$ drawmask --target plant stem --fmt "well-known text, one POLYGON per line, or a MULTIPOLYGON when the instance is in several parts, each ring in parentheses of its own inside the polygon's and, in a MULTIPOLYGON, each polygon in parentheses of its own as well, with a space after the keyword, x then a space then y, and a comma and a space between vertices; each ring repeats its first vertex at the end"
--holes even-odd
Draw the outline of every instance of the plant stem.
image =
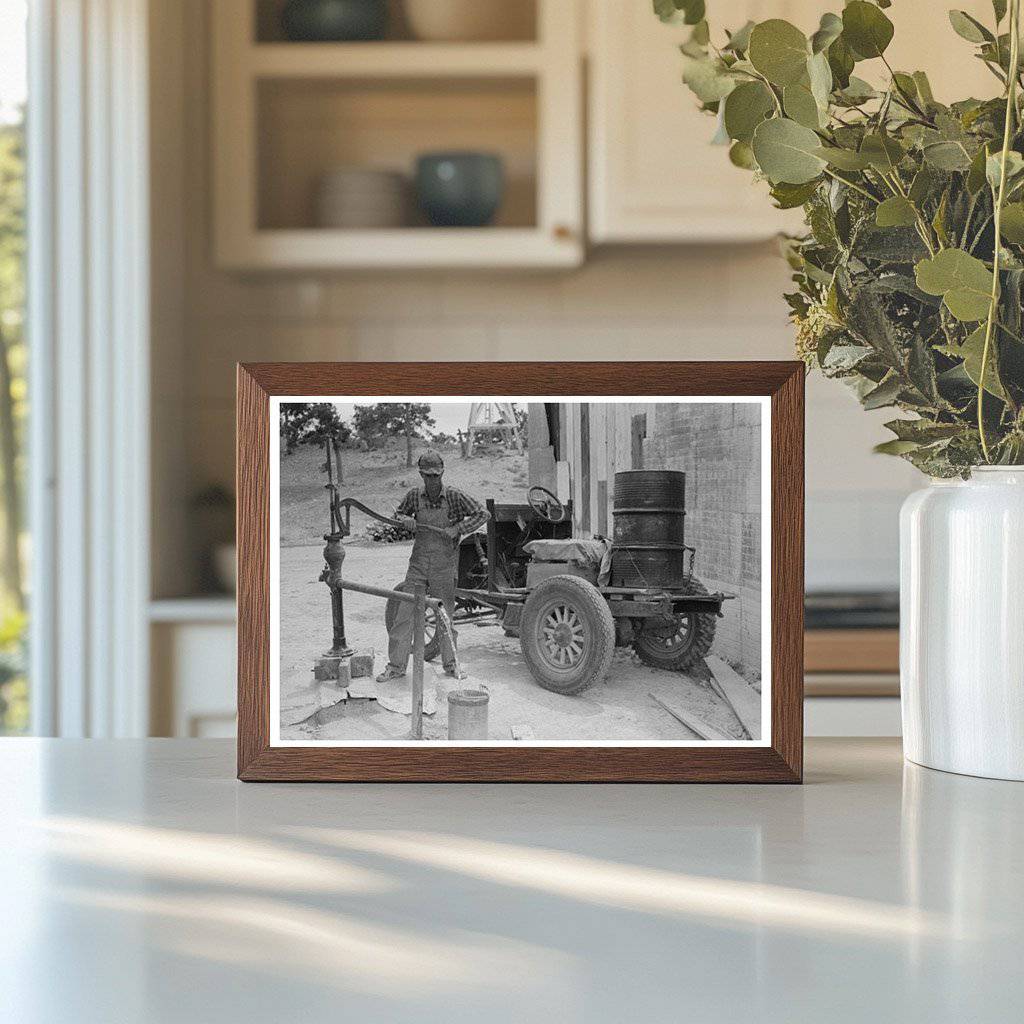
POLYGON ((826 167, 823 169, 823 173, 862 194, 872 202, 876 204, 879 202, 878 198, 859 185, 835 174, 826 167))
POLYGON ((1007 163, 1016 108, 1016 90, 1018 81, 1020 0, 1011 0, 1009 14, 1010 54, 1009 62, 1010 66, 1007 85, 1005 122, 1000 160, 1000 174, 994 209, 994 236, 993 271, 989 313, 986 323, 984 344, 982 353, 978 387, 978 422, 980 439, 985 462, 992 463, 984 422, 984 388, 994 326, 997 319, 1001 246, 1001 217, 1006 188, 1007 163))

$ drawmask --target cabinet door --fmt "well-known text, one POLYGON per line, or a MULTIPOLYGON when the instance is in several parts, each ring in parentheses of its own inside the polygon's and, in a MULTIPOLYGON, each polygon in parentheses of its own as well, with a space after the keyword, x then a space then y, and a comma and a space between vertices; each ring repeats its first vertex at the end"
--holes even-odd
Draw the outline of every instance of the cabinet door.
MULTIPOLYGON (((771 206, 765 183, 754 183, 750 173, 731 165, 725 147, 709 145, 716 129, 715 119, 699 111, 695 99, 682 82, 679 44, 687 38, 688 27, 660 23, 647 0, 590 0, 589 174, 590 234, 594 242, 692 242, 761 239, 800 226, 799 211, 783 213, 771 206)), ((740 27, 747 19, 787 18, 808 32, 816 28, 822 4, 808 0, 737 0, 710 7, 714 33, 740 27)))
MULTIPOLYGON (((689 33, 686 27, 661 24, 648 0, 590 0, 588 19, 590 31, 589 188, 591 240, 598 242, 753 240, 800 227, 800 211, 782 213, 771 206, 764 183, 753 184, 750 173, 731 166, 725 148, 709 145, 716 128, 714 119, 700 112, 689 90, 682 83, 678 45, 689 33)), ((998 94, 999 84, 973 55, 972 45, 954 35, 944 7, 907 2, 895 4, 886 11, 897 31, 887 56, 896 69, 927 71, 936 97, 946 103, 972 95, 983 98, 998 94)), ((709 6, 714 32, 741 26, 747 19, 786 18, 810 34, 824 10, 841 11, 842 4, 808 0, 739 0, 709 6)), ((957 5, 991 26, 992 10, 989 0, 965 0, 957 5)), ((878 84, 889 76, 879 61, 859 65, 858 74, 878 84)))

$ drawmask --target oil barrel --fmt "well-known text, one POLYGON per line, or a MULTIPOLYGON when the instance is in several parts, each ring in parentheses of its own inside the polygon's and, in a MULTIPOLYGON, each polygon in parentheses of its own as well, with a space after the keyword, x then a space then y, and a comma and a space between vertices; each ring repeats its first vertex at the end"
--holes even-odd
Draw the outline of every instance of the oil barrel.
POLYGON ((678 587, 686 574, 686 556, 684 544, 685 502, 685 472, 670 470, 635 470, 616 473, 614 483, 611 585, 622 587, 678 587))

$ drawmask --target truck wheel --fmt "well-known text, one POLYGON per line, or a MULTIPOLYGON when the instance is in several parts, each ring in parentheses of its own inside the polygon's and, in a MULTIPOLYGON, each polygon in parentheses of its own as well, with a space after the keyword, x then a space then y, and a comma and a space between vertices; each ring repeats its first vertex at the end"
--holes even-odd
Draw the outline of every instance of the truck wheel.
MULTIPOLYGON (((426 609, 425 620, 424 657, 426 661, 434 661, 441 651, 441 640, 438 632, 436 613, 429 605, 426 609)), ((389 634, 396 619, 400 602, 393 598, 389 598, 386 603, 385 610, 385 625, 389 634)), ((404 581, 391 588, 404 592, 412 592, 411 586, 406 586, 404 581)))
POLYGON ((554 692, 569 695, 577 694, 604 678, 609 669, 614 651, 615 639, 614 621, 606 601, 596 587, 587 580, 575 576, 559 575, 543 580, 528 596, 523 610, 520 639, 524 658, 532 674, 541 687, 554 692))
MULTIPOLYGON (((675 616, 642 620, 642 631, 632 645, 641 661, 652 667, 676 671, 684 671, 698 664, 710 650, 715 636, 717 617, 714 613, 699 613, 687 612, 675 616)), ((707 589, 696 577, 692 577, 686 591, 692 594, 708 594, 707 589)))

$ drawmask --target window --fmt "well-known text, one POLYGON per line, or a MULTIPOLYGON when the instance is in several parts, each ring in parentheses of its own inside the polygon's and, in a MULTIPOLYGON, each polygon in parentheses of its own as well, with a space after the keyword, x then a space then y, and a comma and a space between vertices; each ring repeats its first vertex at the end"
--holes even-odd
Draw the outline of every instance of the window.
POLYGON ((24 514, 25 466, 23 445, 27 411, 25 321, 25 191, 26 29, 27 6, 24 0, 1 0, 0 5, 0 734, 25 733, 29 724, 29 698, 25 656, 27 625, 25 571, 28 540, 24 514))

